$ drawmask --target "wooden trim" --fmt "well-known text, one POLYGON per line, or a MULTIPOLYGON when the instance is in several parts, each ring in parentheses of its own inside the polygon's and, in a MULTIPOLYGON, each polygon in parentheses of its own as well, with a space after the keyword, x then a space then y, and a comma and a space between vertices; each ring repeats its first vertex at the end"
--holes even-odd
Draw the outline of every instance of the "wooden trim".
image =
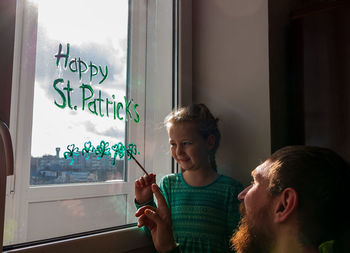
POLYGON ((292 20, 300 19, 309 16, 324 12, 330 11, 334 9, 350 7, 350 2, 345 0, 342 0, 338 1, 317 3, 292 12, 290 18, 292 20))

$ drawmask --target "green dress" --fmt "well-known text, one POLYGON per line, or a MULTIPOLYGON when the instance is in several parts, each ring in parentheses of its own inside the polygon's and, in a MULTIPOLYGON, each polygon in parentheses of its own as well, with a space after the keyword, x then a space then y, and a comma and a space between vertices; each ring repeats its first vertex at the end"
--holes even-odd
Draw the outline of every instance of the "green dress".
MULTIPOLYGON (((191 186, 186 183, 183 178, 182 173, 166 175, 161 181, 160 188, 171 211, 171 215, 173 226, 173 231, 176 243, 179 243, 181 252, 186 253, 217 253, 232 252, 230 249, 229 240, 238 223, 240 217, 239 210, 239 201, 237 196, 243 189, 242 184, 232 178, 222 175, 209 185, 197 187, 191 186)), ((137 205, 138 209, 142 205, 137 205)))

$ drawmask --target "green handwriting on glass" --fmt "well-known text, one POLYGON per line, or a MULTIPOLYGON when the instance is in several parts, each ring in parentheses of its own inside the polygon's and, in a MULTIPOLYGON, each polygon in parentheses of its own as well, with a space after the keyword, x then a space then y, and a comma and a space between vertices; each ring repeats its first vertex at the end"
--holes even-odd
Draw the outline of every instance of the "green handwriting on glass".
MULTIPOLYGON (((59 44, 58 52, 55 56, 56 60, 56 66, 58 67, 62 58, 64 68, 70 72, 77 73, 80 81, 82 80, 82 75, 87 74, 89 78, 90 84, 85 84, 83 83, 78 87, 81 92, 81 110, 85 111, 86 109, 93 114, 102 117, 113 117, 113 119, 123 120, 125 116, 126 121, 133 119, 137 124, 140 120, 140 117, 136 107, 140 106, 131 99, 129 100, 124 96, 124 101, 116 101, 116 98, 114 94, 110 97, 102 97, 102 93, 100 87, 98 87, 98 92, 96 92, 90 83, 97 80, 99 85, 103 83, 108 76, 108 66, 102 67, 91 62, 87 63, 79 57, 75 58, 70 58, 70 45, 68 42, 66 48, 66 53, 62 53, 62 44, 59 44)), ((54 104, 61 109, 68 108, 72 110, 78 110, 78 105, 72 105, 72 96, 75 89, 71 85, 70 80, 65 80, 62 78, 58 78, 53 81, 53 87, 59 96, 61 101, 54 100, 54 104)))
POLYGON ((66 160, 71 159, 70 165, 74 163, 74 157, 81 155, 85 157, 85 159, 89 159, 91 154, 96 155, 98 161, 99 160, 104 157, 112 157, 112 165, 115 165, 117 158, 122 159, 125 155, 129 161, 131 159, 131 155, 135 155, 139 154, 136 144, 131 143, 125 146, 120 142, 111 146, 111 148, 109 142, 102 141, 96 147, 92 145, 91 141, 84 142, 84 146, 80 151, 78 147, 76 147, 74 143, 67 146, 67 151, 63 153, 66 160))

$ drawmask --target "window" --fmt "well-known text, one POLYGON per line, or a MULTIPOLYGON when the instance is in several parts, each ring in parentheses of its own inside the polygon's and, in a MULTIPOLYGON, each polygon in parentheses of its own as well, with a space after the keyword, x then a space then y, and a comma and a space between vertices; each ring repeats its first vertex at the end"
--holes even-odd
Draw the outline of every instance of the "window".
POLYGON ((144 174, 130 157, 129 152, 149 171, 157 173, 157 179, 171 172, 171 156, 168 151, 167 134, 162 125, 163 119, 173 106, 173 62, 176 58, 173 54, 173 2, 169 0, 120 0, 116 1, 58 0, 53 1, 39 0, 18 1, 17 11, 14 71, 11 106, 11 131, 15 156, 15 175, 9 179, 6 200, 4 246, 35 241, 101 229, 121 226, 135 223, 133 181, 144 174))

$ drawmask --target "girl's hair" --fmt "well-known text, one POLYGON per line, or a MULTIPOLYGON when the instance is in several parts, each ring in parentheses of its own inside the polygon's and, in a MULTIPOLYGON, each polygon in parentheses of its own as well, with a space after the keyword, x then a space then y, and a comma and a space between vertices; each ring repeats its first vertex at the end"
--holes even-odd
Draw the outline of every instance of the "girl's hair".
POLYGON ((179 108, 175 110, 168 114, 164 121, 164 124, 168 131, 173 124, 180 123, 188 122, 190 123, 194 123, 197 129, 199 134, 206 140, 210 135, 214 135, 215 139, 215 143, 213 148, 211 150, 209 155, 209 159, 211 167, 217 172, 217 167, 215 158, 215 154, 220 143, 221 135, 218 128, 217 123, 219 119, 214 117, 205 104, 193 104, 188 106, 179 108))

